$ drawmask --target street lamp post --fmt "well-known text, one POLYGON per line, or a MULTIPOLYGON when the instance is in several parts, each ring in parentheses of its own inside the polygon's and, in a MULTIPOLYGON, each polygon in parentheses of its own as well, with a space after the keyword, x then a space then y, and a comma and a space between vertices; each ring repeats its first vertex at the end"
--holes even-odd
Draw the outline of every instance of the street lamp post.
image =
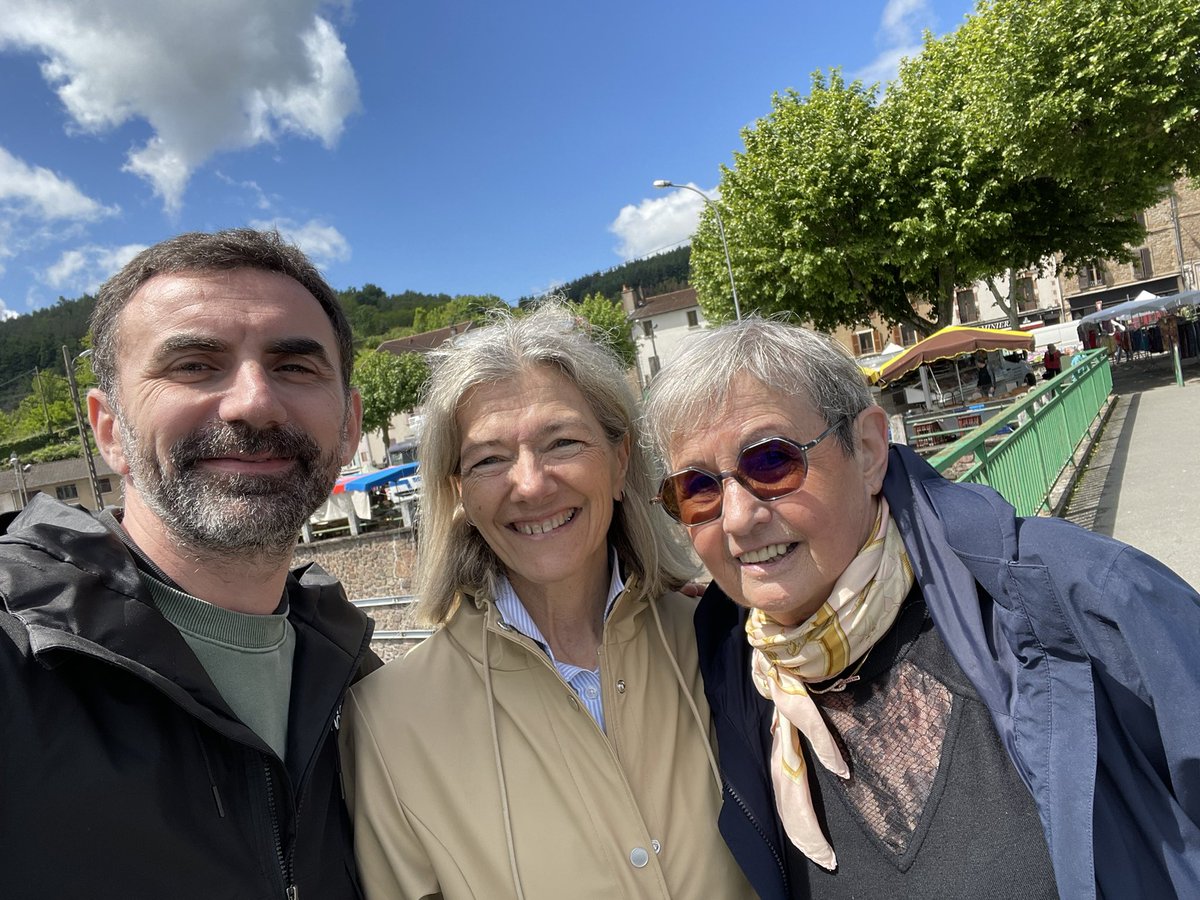
POLYGON ((78 432, 84 458, 86 462, 89 476, 89 482, 93 493, 96 511, 102 510, 103 502, 93 457, 84 424, 80 397, 75 377, 75 364, 92 353, 91 348, 71 359, 68 348, 64 345, 62 349, 66 373, 76 419, 78 432))
POLYGON ((18 493, 18 497, 22 510, 28 503, 28 496, 27 489, 24 477, 24 472, 30 467, 26 466, 23 467, 19 459, 14 452, 10 457, 9 462, 14 471, 18 493))
POLYGON ((725 230, 723 226, 723 221, 717 206, 703 191, 691 185, 679 184, 663 179, 653 181, 653 186, 660 189, 671 188, 687 189, 699 195, 705 203, 713 212, 717 222, 727 268, 736 320, 741 321, 740 307, 725 230))

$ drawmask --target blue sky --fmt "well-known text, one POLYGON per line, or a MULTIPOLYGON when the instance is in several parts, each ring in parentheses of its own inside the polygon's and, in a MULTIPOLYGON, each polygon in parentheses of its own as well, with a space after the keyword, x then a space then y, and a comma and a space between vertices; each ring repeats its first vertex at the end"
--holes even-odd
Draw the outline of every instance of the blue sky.
POLYGON ((812 71, 836 66, 866 82, 891 78, 900 55, 918 52, 922 29, 952 31, 972 8, 970 0, 646 0, 411 3, 392 0, 206 0, 202 3, 164 3, 159 0, 0 0, 0 317, 16 315, 92 290, 141 248, 183 230, 273 225, 309 251, 337 289, 372 282, 387 290, 499 295, 510 301, 688 240, 702 200, 687 191, 655 191, 657 177, 713 190, 741 142, 739 131, 770 110, 771 93, 793 87, 806 93, 812 71))

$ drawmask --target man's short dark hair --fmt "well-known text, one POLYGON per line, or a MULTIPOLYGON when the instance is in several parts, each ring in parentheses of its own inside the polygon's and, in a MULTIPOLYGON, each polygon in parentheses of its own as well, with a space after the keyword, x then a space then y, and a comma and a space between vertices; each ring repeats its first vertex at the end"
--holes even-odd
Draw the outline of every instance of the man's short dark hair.
POLYGON ((119 355, 119 317, 128 300, 148 281, 158 275, 191 273, 200 274, 245 269, 279 273, 297 281, 316 299, 330 320, 338 346, 344 390, 348 393, 353 365, 353 353, 351 328, 335 292, 304 253, 297 247, 284 241, 277 232, 240 228, 209 233, 190 232, 163 241, 141 252, 100 288, 90 322, 93 346, 92 366, 101 390, 115 399, 116 361, 119 355))

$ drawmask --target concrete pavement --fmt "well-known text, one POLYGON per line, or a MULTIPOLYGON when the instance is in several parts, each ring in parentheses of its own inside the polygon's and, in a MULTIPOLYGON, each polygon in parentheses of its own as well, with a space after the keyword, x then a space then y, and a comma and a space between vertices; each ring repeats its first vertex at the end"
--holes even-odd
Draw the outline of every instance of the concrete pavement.
POLYGON ((1170 357, 1162 355, 1113 366, 1115 405, 1064 511, 1064 518, 1142 549, 1166 564, 1200 590, 1200 358, 1184 361, 1185 386, 1177 386, 1170 357))

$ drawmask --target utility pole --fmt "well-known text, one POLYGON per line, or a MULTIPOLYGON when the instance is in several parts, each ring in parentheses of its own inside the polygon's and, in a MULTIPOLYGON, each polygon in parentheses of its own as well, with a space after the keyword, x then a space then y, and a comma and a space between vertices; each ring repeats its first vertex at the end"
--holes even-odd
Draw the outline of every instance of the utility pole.
POLYGON ((84 423, 79 393, 75 377, 74 365, 76 361, 91 354, 91 349, 87 350, 74 359, 70 357, 68 348, 65 344, 62 349, 67 378, 68 382, 80 440, 84 458, 86 462, 95 505, 93 510, 98 511, 104 506, 99 486, 94 462, 84 423))
POLYGON ((39 368, 35 366, 34 370, 35 380, 37 387, 38 395, 42 406, 47 437, 51 436, 51 424, 45 397, 44 385, 41 372, 39 368))

